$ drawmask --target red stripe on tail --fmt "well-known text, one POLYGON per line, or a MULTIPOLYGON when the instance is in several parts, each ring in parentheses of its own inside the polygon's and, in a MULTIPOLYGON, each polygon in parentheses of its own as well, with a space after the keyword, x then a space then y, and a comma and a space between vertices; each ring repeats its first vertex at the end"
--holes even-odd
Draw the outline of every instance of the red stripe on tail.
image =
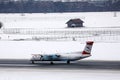
POLYGON ((87 41, 88 46, 89 45, 93 45, 94 42, 92 41, 87 41))
POLYGON ((91 54, 84 51, 82 52, 83 56, 85 54, 91 54))
POLYGON ((86 45, 83 52, 82 51, 83 56, 85 54, 91 54, 91 52, 92 46, 94 42, 92 41, 88 41, 87 40, 86 45))

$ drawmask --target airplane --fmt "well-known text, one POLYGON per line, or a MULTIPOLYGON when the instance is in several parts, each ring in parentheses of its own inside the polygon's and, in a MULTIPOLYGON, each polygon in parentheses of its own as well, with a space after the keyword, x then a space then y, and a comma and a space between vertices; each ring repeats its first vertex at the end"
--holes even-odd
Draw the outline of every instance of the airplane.
POLYGON ((73 52, 67 53, 57 54, 59 53, 51 54, 32 54, 32 56, 31 61, 33 65, 35 62, 36 61, 50 61, 50 64, 53 64, 53 61, 66 61, 68 65, 69 63, 70 65, 70 61, 74 61, 86 58, 91 56, 91 52, 92 48, 94 42, 92 41, 88 41, 87 40, 86 45, 83 51, 73 52))

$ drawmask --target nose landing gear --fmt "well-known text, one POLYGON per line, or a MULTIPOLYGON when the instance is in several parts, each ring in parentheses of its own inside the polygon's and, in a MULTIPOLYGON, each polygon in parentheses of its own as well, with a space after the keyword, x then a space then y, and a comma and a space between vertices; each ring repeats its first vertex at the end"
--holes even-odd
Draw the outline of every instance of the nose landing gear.
POLYGON ((34 64, 34 61, 32 61, 32 64, 34 64))
POLYGON ((70 61, 68 59, 67 64, 70 64, 70 61))

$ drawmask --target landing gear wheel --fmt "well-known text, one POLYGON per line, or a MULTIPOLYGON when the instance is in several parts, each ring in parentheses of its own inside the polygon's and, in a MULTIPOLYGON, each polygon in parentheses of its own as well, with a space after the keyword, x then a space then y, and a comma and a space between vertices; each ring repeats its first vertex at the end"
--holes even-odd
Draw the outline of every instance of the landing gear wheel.
POLYGON ((32 61, 32 64, 34 64, 34 61, 32 61))
POLYGON ((51 64, 53 64, 52 60, 50 63, 51 64))
POLYGON ((70 61, 67 61, 67 64, 70 64, 70 61))

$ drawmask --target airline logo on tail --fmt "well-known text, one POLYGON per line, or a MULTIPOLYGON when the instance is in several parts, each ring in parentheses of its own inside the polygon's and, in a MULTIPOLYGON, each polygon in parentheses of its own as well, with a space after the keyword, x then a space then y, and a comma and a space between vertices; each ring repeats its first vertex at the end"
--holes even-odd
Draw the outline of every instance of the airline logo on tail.
POLYGON ((89 54, 90 56, 92 48, 94 42, 92 41, 88 41, 87 40, 86 45, 83 52, 81 53, 84 55, 89 54))

